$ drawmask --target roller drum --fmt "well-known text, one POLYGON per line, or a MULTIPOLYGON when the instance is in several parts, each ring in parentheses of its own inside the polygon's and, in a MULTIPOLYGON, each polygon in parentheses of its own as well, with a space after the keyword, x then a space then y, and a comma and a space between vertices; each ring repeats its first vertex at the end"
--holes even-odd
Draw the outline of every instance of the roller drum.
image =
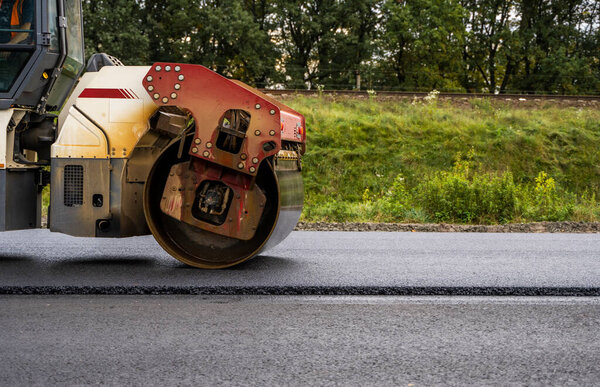
POLYGON ((266 204, 255 233, 251 239, 243 240, 215 234, 174 218, 164 213, 160 207, 164 189, 170 174, 171 166, 189 160, 189 156, 184 155, 182 159, 178 158, 179 143, 175 143, 164 151, 153 167, 146 183, 144 198, 144 210, 149 227, 158 243, 175 258, 191 266, 208 269, 226 268, 240 263, 253 257, 262 252, 274 247, 289 235, 297 223, 302 210, 303 196, 303 185, 297 161, 289 160, 266 159, 261 163, 255 182, 266 195, 266 204))

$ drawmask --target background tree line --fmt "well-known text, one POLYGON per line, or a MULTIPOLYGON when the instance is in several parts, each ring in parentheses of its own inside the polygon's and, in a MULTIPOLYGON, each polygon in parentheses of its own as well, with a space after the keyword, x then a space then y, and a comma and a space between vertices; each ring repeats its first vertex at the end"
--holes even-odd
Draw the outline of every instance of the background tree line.
POLYGON ((128 65, 147 64, 157 61, 170 61, 202 64, 226 76, 236 78, 258 87, 353 89, 428 91, 434 89, 443 91, 596 94, 600 93, 600 0, 240 0, 84 0, 85 33, 87 54, 106 52, 118 57, 128 65))

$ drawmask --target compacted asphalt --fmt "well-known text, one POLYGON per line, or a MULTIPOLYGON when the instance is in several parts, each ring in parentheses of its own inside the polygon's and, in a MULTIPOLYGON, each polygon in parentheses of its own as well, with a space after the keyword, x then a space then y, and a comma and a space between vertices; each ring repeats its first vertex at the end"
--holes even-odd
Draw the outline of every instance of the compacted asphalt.
POLYGON ((600 234, 508 234, 295 232, 280 246, 242 265, 227 270, 205 271, 187 267, 165 254, 150 236, 117 240, 74 238, 44 230, 0 233, 0 386, 107 384, 112 385, 401 385, 596 385, 600 379, 600 234))
POLYGON ((77 296, 0 296, 0 384, 6 386, 53 385, 87 385, 91 384, 157 386, 268 385, 418 386, 441 385, 559 385, 596 386, 600 377, 600 302, 597 298, 523 297, 270 296, 77 296))
POLYGON ((206 271, 187 267, 166 254, 150 236, 122 239, 76 238, 41 230, 0 233, 0 293, 57 294, 61 293, 138 294, 336 294, 340 295, 375 294, 410 295, 416 294, 459 295, 600 295, 600 234, 513 234, 342 232, 295 232, 279 246, 241 265, 226 270, 206 271))

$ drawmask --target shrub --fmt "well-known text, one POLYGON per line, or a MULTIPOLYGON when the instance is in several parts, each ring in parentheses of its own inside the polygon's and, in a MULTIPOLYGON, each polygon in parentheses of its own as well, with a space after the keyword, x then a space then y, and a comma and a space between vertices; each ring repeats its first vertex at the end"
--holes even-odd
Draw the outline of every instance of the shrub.
POLYGON ((520 194, 522 205, 523 218, 535 221, 561 221, 569 219, 574 211, 577 199, 574 194, 558 189, 555 180, 542 170, 535 179, 535 187, 522 187, 520 194))
POLYGON ((390 189, 386 192, 385 196, 381 199, 381 209, 386 213, 384 217, 392 221, 404 220, 407 216, 407 211, 411 210, 410 205, 412 200, 411 193, 406 186, 404 177, 400 173, 394 180, 390 189))
POLYGON ((505 223, 510 221, 515 217, 517 208, 517 189, 512 174, 508 172, 498 174, 477 172, 474 163, 475 154, 472 148, 464 159, 459 153, 455 158, 455 162, 453 170, 449 172, 439 172, 422 181, 415 189, 415 196, 422 209, 433 219, 438 222, 483 223, 505 223))
POLYGON ((468 174, 456 169, 450 172, 441 172, 424 181, 416 188, 418 200, 424 211, 437 222, 484 223, 505 223, 510 221, 515 217, 517 200, 517 191, 512 174, 507 172, 500 175, 488 174, 468 174))

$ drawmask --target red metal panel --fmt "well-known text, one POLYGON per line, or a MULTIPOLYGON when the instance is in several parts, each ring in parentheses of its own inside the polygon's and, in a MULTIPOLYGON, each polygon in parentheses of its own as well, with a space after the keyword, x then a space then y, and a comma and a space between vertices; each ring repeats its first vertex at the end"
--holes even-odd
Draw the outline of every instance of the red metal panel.
POLYGON ((293 110, 258 91, 240 82, 227 79, 204 67, 197 65, 166 63, 155 63, 147 74, 143 82, 144 88, 159 106, 176 106, 188 110, 194 118, 196 125, 194 141, 189 151, 190 155, 251 175, 256 175, 258 167, 263 159, 276 154, 281 148, 281 140, 303 142, 305 137, 305 128, 304 117, 293 110), (251 115, 250 123, 240 151, 236 154, 217 148, 218 127, 223 116, 230 109, 243 110, 251 115), (274 142, 274 148, 265 150, 264 145, 270 142, 274 142))
POLYGON ((249 240, 254 236, 266 203, 266 197, 259 187, 251 184, 252 177, 245 174, 238 173, 202 160, 195 160, 173 165, 163 192, 161 203, 161 210, 166 214, 174 218, 194 226, 217 234, 244 240, 249 240), (226 217, 226 221, 221 225, 214 225, 195 218, 191 209, 199 186, 204 180, 221 181, 233 190, 233 198, 226 217))
POLYGON ((278 101, 272 97, 237 80, 233 80, 236 84, 249 90, 258 95, 262 98, 270 102, 279 107, 281 114, 281 139, 286 141, 303 142, 306 140, 305 119, 303 115, 278 101))

